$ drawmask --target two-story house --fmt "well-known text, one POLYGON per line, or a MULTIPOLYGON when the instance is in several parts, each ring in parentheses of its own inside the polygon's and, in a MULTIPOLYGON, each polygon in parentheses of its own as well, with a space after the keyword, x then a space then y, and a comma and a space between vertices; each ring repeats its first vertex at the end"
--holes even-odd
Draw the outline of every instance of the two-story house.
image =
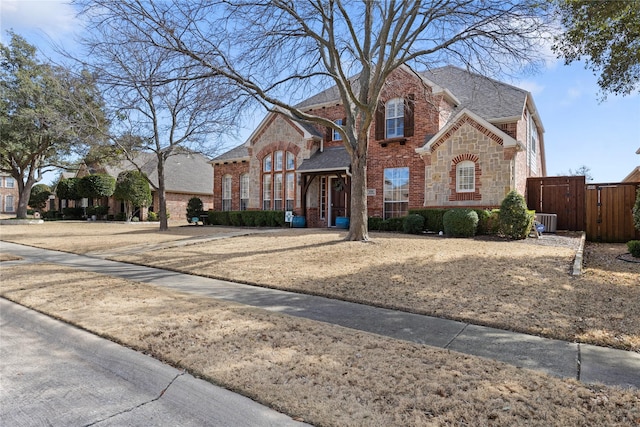
POLYGON ((0 173, 0 213, 7 214, 15 214, 17 210, 19 195, 19 190, 15 179, 6 173, 0 173))
MULTIPOLYGON (((368 215, 386 218, 406 215, 411 208, 475 207, 486 208, 499 206, 505 195, 513 188, 524 195, 527 176, 546 176, 542 123, 530 93, 522 89, 450 66, 419 73, 405 67, 396 71, 386 86, 371 130, 367 162, 367 179, 368 215)), ((335 226, 336 218, 350 215, 350 159, 338 133, 300 122, 284 114, 269 113, 244 143, 211 161, 214 169, 214 210, 289 210, 306 217, 307 224, 312 227, 335 226)), ((333 87, 309 98, 297 106, 302 110, 338 122, 345 117, 337 89, 333 87)))

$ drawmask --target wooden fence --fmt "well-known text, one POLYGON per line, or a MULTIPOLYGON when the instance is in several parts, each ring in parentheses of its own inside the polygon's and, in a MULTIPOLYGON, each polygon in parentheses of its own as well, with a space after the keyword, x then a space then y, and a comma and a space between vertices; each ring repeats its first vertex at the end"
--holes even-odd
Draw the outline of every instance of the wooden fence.
POLYGON ((611 184, 587 184, 586 189, 586 230, 587 238, 592 241, 613 242, 625 242, 636 239, 640 239, 640 232, 634 228, 632 210, 636 199, 637 183, 613 183, 611 184))
POLYGON ((556 177, 528 178, 527 183, 527 203, 529 208, 539 213, 555 213, 557 217, 557 230, 586 231, 587 239, 592 241, 611 242, 624 242, 635 239, 640 239, 640 232, 634 229, 632 210, 635 200, 638 183, 585 184, 585 179, 581 176, 571 176, 567 177, 556 177))
POLYGON ((563 176, 561 177, 553 177, 531 178, 527 179, 527 204, 529 209, 534 210, 539 213, 557 214, 557 230, 585 230, 585 176, 563 176))

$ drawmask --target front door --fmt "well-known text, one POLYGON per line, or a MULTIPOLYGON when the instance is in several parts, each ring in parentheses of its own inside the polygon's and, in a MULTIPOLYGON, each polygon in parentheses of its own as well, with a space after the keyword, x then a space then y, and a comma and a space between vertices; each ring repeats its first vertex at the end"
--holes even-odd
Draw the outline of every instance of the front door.
POLYGON ((336 226, 336 217, 343 217, 347 216, 346 208, 347 204, 347 190, 345 180, 336 178, 330 178, 330 226, 336 226))

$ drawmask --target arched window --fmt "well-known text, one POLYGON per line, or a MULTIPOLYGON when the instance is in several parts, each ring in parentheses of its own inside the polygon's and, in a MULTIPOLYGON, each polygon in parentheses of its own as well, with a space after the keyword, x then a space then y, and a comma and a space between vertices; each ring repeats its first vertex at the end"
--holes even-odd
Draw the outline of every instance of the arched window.
POLYGON ((404 100, 401 98, 395 98, 387 102, 385 108, 385 138, 391 138, 400 137, 404 136, 404 100))
POLYGON ((240 176, 240 210, 247 210, 249 201, 249 174, 245 173, 240 176))
POLYGON ((475 163, 469 160, 460 162, 456 166, 456 192, 460 193, 475 192, 475 163))
POLYGON ((230 211, 232 203, 232 179, 231 175, 224 175, 222 183, 222 211, 230 211))
POLYGON ((293 210, 295 203, 295 155, 287 151, 276 151, 266 155, 263 159, 262 182, 262 210, 293 210))

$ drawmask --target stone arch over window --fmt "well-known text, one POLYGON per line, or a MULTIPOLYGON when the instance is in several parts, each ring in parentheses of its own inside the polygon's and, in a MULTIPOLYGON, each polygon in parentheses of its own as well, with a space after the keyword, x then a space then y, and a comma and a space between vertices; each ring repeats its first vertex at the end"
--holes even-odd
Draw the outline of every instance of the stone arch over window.
POLYGON ((478 201, 482 199, 480 192, 481 181, 480 183, 481 171, 478 155, 466 153, 457 156, 452 159, 450 173, 450 192, 449 201, 478 201))

